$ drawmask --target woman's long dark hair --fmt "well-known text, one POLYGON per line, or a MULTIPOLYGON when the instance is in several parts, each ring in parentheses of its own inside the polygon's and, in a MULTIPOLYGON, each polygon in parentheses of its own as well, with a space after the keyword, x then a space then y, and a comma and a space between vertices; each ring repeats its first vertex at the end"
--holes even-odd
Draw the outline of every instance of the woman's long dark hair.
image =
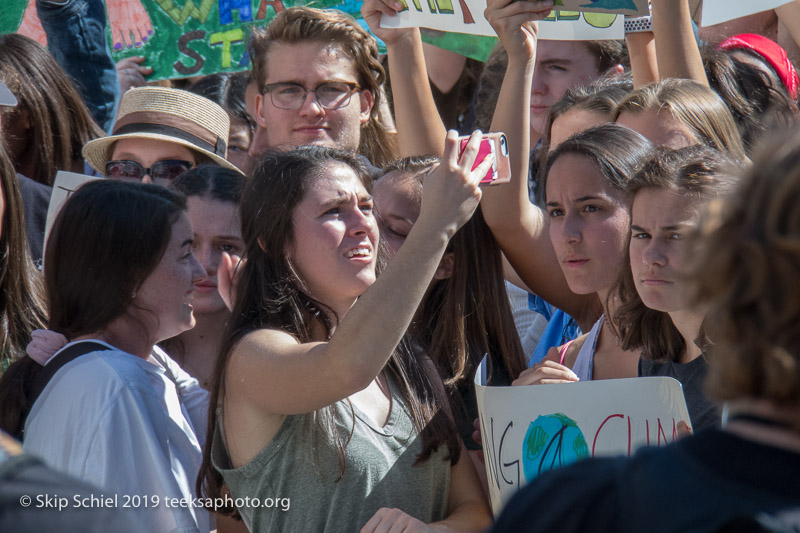
MULTIPOLYGON (((31 136, 29 145, 34 173, 28 177, 40 183, 52 185, 58 170, 70 170, 74 162, 83 160, 82 149, 86 142, 105 135, 97 124, 70 79, 46 49, 30 38, 14 33, 0 36, 0 76, 18 99, 18 106, 3 112, 12 120, 20 113, 28 112, 31 129, 31 136)), ((18 170, 25 162, 19 160, 20 154, 11 154, 11 158, 18 170)))
POLYGON ((704 66, 710 87, 719 95, 729 108, 738 128, 747 153, 751 155, 767 132, 785 128, 794 124, 800 115, 797 104, 774 73, 775 80, 771 80, 768 73, 744 61, 737 59, 733 52, 751 55, 760 62, 764 62, 761 56, 746 49, 722 50, 715 46, 708 45, 703 48, 702 53, 704 66))
MULTIPOLYGON (((232 316, 226 331, 212 381, 207 443, 203 451, 203 461, 197 481, 197 492, 213 498, 222 496, 223 479, 211 462, 211 441, 219 426, 215 410, 225 397, 224 385, 228 361, 235 346, 247 333, 264 328, 280 330, 289 333, 302 343, 318 340, 313 333, 321 327, 328 338, 335 327, 335 313, 325 305, 303 292, 303 282, 292 266, 285 252, 293 238, 292 214, 316 179, 323 179, 332 165, 346 165, 351 167, 368 190, 372 189, 370 174, 356 154, 320 147, 302 147, 288 152, 271 152, 262 156, 244 192, 241 207, 242 234, 247 260, 242 269, 232 316)), ((408 402, 415 428, 422 435, 423 449, 417 461, 425 460, 441 445, 447 445, 453 464, 459 459, 460 444, 452 419, 447 412, 447 399, 435 372, 429 371, 424 360, 415 357, 407 342, 401 342, 386 366, 396 377, 408 402)), ((343 476, 346 466, 344 452, 351 433, 345 434, 337 427, 332 405, 312 412, 306 421, 306 430, 310 435, 313 449, 321 439, 331 438, 335 444, 339 459, 339 474, 343 476)), ((236 509, 220 507, 215 511, 232 515, 236 509)))
MULTIPOLYGON (((71 339, 100 331, 129 310, 133 295, 158 264, 169 242, 172 226, 185 210, 185 198, 159 186, 135 184, 113 180, 96 180, 83 185, 67 200, 55 221, 47 243, 45 258, 45 278, 49 308, 48 328, 71 339)), ((0 428, 16 436, 20 436, 24 423, 22 414, 30 410, 26 394, 27 387, 43 367, 29 357, 23 357, 11 365, 0 381, 0 428)))
POLYGON ((5 202, 3 217, 0 221, 0 289, 2 293, 0 300, 0 365, 4 368, 11 361, 23 356, 33 330, 43 328, 46 322, 46 307, 42 279, 32 261, 26 236, 22 200, 13 166, 7 156, 4 145, 0 141, 0 200, 5 202))
MULTIPOLYGON (((491 372, 505 374, 513 380, 526 368, 525 355, 514 322, 504 283, 501 250, 478 208, 473 216, 453 237, 448 246, 448 251, 453 253, 454 268, 451 277, 436 282, 421 304, 411 329, 419 343, 436 364, 452 400, 456 391, 470 386, 481 359, 487 353, 491 372), (491 368, 499 364, 501 368, 491 368)), ((409 157, 398 161, 385 168, 385 176, 394 171, 404 175, 404 179, 414 180, 421 191, 421 179, 439 159, 434 157, 409 157)))

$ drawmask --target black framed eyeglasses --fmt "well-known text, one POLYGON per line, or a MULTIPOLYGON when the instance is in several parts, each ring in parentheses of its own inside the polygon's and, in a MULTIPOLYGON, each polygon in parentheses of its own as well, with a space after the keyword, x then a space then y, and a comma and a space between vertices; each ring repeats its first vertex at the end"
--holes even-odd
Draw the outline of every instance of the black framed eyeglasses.
POLYGON ((172 181, 180 175, 194 167, 191 161, 179 160, 164 160, 154 163, 150 168, 146 168, 138 162, 129 160, 113 160, 107 162, 105 166, 105 175, 109 178, 128 179, 140 181, 148 174, 154 181, 159 180, 172 181))
POLYGON ((302 107, 306 99, 306 93, 314 93, 317 103, 325 109, 335 109, 347 106, 350 102, 353 93, 360 89, 358 84, 350 82, 336 82, 325 82, 312 89, 308 89, 299 84, 287 82, 283 83, 274 83, 265 85, 265 92, 269 93, 272 104, 278 108, 288 110, 296 110, 302 107))

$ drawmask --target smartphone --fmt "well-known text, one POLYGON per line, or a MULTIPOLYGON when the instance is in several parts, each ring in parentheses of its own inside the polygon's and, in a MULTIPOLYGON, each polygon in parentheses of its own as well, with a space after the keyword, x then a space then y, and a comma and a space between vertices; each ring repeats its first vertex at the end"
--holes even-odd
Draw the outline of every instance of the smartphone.
MULTIPOLYGON (((495 185, 509 182, 511 178, 511 174, 507 139, 504 133, 500 132, 483 134, 478 153, 472 168, 476 168, 490 152, 494 155, 494 161, 492 167, 481 181, 479 185, 495 185)), ((469 136, 459 138, 460 144, 460 154, 464 152, 469 136)))

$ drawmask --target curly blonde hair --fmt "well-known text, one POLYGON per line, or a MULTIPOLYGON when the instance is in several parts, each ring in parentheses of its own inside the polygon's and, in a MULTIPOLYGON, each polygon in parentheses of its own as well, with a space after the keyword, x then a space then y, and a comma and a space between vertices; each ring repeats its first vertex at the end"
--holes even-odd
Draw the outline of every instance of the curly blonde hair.
POLYGON ((697 300, 710 306, 706 319, 714 345, 713 363, 709 370, 708 390, 719 400, 745 399, 762 399, 779 406, 800 406, 800 295, 796 285, 800 279, 800 128, 783 133, 783 139, 766 145, 732 196, 714 201, 699 233, 700 242, 694 272, 698 281, 697 300))

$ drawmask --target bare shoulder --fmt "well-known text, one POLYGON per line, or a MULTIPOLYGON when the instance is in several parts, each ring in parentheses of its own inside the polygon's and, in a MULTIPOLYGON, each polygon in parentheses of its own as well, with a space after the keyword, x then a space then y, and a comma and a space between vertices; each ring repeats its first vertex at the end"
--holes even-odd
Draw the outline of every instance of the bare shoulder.
POLYGON ((285 346, 300 345, 299 341, 293 336, 285 331, 265 328, 252 331, 243 336, 233 349, 233 353, 245 354, 252 351, 270 350, 275 347, 279 352, 281 346, 285 346))
POLYGON ((263 361, 268 358, 286 356, 295 354, 302 345, 294 336, 284 331, 275 329, 257 329, 246 334, 236 343, 231 352, 229 363, 229 367, 255 360, 263 361))

